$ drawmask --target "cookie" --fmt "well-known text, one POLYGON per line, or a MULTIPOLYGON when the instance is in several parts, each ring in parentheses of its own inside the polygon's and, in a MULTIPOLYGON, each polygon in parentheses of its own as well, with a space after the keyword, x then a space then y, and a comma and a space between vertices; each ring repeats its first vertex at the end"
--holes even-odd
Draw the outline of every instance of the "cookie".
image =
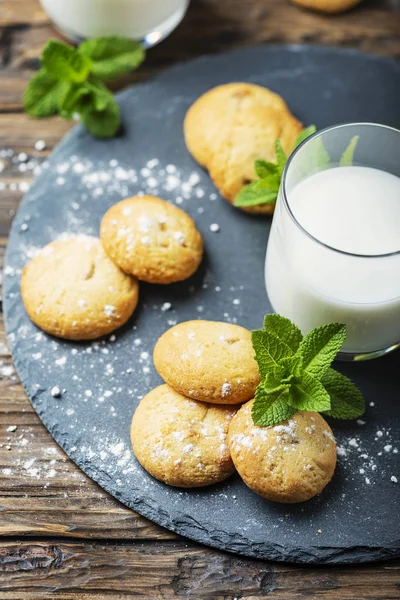
POLYGON ((29 317, 39 327, 51 335, 72 340, 90 340, 109 333, 121 326, 127 321, 134 311, 138 301, 138 281, 124 273, 107 257, 99 238, 81 235, 53 242, 44 247, 24 268, 21 281, 22 298, 29 317))
POLYGON ((330 427, 318 413, 299 411, 289 420, 271 427, 259 427, 254 425, 251 412, 253 400, 241 407, 231 423, 228 438, 232 458, 239 475, 250 489, 269 500, 285 503, 295 503, 305 501, 320 493, 332 478, 336 464, 336 444, 330 427))
POLYGON ((342 12, 348 10, 361 2, 361 0, 291 0, 296 4, 302 7, 311 9, 322 12, 331 13, 337 13, 342 12))
MULTIPOLYGON (((276 162, 275 147, 276 138, 280 138, 284 150, 288 155, 292 151, 295 140, 302 128, 302 124, 291 114, 287 105, 280 96, 263 87, 247 83, 232 83, 215 87, 203 95, 191 106, 186 115, 184 123, 184 132, 187 148, 197 162, 208 170, 212 179, 223 197, 232 203, 241 189, 256 178, 254 167, 254 160, 259 158, 272 162, 276 162)), ((249 212, 271 214, 275 208, 274 204, 255 207, 244 209, 249 212)))
POLYGON ((167 331, 159 338, 154 349, 154 364, 161 377, 175 390, 188 397, 201 401, 220 404, 239 404, 253 398, 260 378, 249 331, 242 327, 228 323, 196 320, 178 324, 167 331))
POLYGON ((123 271, 149 283, 167 284, 187 279, 196 271, 201 261, 203 252, 203 240, 194 222, 186 213, 177 207, 154 196, 139 196, 126 199, 112 206, 103 217, 100 234, 103 245, 108 255, 123 271))
POLYGON ((183 487, 201 487, 225 480, 235 471, 227 444, 227 435, 230 422, 236 411, 235 407, 218 406, 194 401, 186 398, 175 391, 167 385, 161 385, 153 390, 142 399, 133 416, 131 430, 131 439, 134 452, 139 462, 153 477, 172 486, 183 487))

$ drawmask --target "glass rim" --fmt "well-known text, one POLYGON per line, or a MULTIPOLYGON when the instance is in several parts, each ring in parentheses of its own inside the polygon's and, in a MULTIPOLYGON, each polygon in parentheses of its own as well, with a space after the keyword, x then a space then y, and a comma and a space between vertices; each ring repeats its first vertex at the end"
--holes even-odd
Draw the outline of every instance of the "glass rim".
POLYGON ((351 122, 349 123, 343 123, 327 127, 317 131, 301 142, 289 156, 283 171, 281 189, 285 206, 291 218, 296 226, 308 237, 319 245, 336 253, 353 257, 362 258, 383 258, 393 256, 400 255, 400 249, 392 252, 380 254, 363 254, 345 251, 325 243, 310 233, 306 228, 302 226, 293 213, 289 203, 286 191, 286 184, 287 174, 292 161, 302 147, 311 141, 321 136, 325 133, 332 130, 356 126, 361 126, 378 127, 382 129, 390 130, 400 135, 400 130, 394 127, 378 123, 368 122, 351 122))

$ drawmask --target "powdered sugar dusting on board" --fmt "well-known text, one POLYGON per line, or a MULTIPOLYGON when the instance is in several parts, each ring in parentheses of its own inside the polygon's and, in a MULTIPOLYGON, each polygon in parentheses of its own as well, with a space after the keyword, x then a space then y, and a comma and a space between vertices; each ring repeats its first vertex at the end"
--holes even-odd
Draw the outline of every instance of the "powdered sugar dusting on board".
MULTIPOLYGON (((20 170, 20 166, 26 164, 31 175, 43 174, 62 190, 71 195, 71 201, 61 205, 57 223, 63 223, 62 227, 57 226, 54 219, 44 220, 45 235, 48 242, 78 233, 98 236, 98 226, 90 225, 93 202, 101 204, 103 213, 114 202, 132 195, 154 194, 180 206, 197 220, 201 208, 203 224, 202 233, 205 238, 216 238, 210 234, 219 231, 219 225, 211 221, 207 216, 208 205, 217 199, 215 192, 205 193, 209 184, 207 176, 202 172, 182 170, 179 166, 171 163, 164 164, 156 157, 150 157, 141 165, 132 168, 131 164, 111 157, 106 160, 93 161, 84 156, 73 154, 50 169, 48 161, 43 159, 40 150, 46 146, 44 140, 38 140, 35 157, 19 156, 10 150, 3 150, 3 159, 4 167, 20 170)), ((22 266, 40 250, 40 246, 30 246, 21 239, 20 256, 7 266, 4 275, 8 277, 21 275, 22 266)), ((237 285, 223 291, 229 294, 227 305, 231 305, 229 312, 224 313, 223 317, 226 322, 237 323, 243 313, 240 300, 233 294, 243 290, 243 285, 237 285)), ((41 193, 41 188, 34 189, 28 199, 29 213, 17 224, 22 234, 27 232, 30 220, 39 218, 47 216, 36 213, 35 200, 41 193)), ((144 222, 142 244, 151 244, 150 238, 146 233, 148 228, 144 222)), ((211 274, 206 273, 204 285, 215 284, 211 274)), ((178 230, 176 234, 178 243, 185 244, 184 236, 178 230)), ((173 317, 168 320, 170 325, 174 324, 173 317)), ((197 311, 201 313, 203 308, 200 304, 197 311)), ((202 318, 201 314, 194 318, 202 318)))

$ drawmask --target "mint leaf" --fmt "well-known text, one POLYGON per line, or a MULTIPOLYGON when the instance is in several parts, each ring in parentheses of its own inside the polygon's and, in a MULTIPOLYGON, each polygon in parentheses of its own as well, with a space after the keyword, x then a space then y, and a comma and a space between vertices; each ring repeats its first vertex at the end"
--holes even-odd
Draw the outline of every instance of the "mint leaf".
POLYGON ((75 114, 78 114, 90 106, 92 101, 91 97, 92 93, 84 84, 70 84, 69 90, 64 97, 60 108, 60 112, 63 117, 71 120, 75 114))
POLYGON ((274 335, 280 339, 293 353, 297 352, 298 348, 303 337, 299 329, 288 319, 277 314, 267 314, 264 319, 264 330, 268 332, 269 334, 274 335))
POLYGON ((27 113, 33 117, 40 118, 50 117, 58 113, 64 98, 69 88, 69 84, 65 82, 60 82, 53 78, 44 69, 40 69, 31 79, 24 93, 23 100, 24 108, 27 113))
POLYGON ((354 136, 351 140, 348 146, 341 156, 339 164, 341 166, 352 166, 355 149, 357 145, 359 138, 359 136, 354 136))
MULTIPOLYGON (((279 174, 277 165, 273 163, 260 159, 255 159, 254 166, 256 173, 260 179, 266 178, 270 175, 277 175, 280 180, 279 174)), ((279 188, 279 182, 278 185, 279 188)))
POLYGON ((290 385, 298 380, 301 375, 301 358, 295 355, 283 358, 280 360, 278 365, 274 367, 265 377, 263 380, 264 389, 268 392, 274 391, 276 389, 281 385, 290 385))
POLYGON ((113 95, 105 86, 99 79, 99 81, 92 79, 86 83, 87 88, 89 89, 92 95, 93 102, 94 108, 98 111, 102 111, 106 109, 110 104, 113 100, 113 95))
POLYGON ((252 416, 254 424, 258 426, 272 426, 288 419, 297 411, 289 406, 286 401, 287 389, 281 389, 274 394, 275 401, 270 405, 270 395, 266 395, 265 398, 260 398, 254 401, 252 408, 252 416))
POLYGON ((92 108, 96 111, 104 111, 109 105, 113 101, 113 97, 111 93, 101 82, 92 81, 88 81, 80 84, 70 84, 70 88, 63 101, 61 108, 62 115, 66 118, 72 118, 76 114, 80 114, 92 108))
POLYGON ((258 364, 261 377, 263 378, 276 366, 278 366, 280 360, 284 358, 288 355, 288 347, 280 341, 277 337, 269 335, 265 330, 256 330, 251 333, 253 347, 255 351, 255 357, 258 364))
POLYGON ((279 384, 276 388, 272 389, 268 389, 262 381, 258 386, 256 390, 255 397, 255 404, 259 404, 262 403, 265 409, 272 405, 277 399, 282 399, 287 394, 289 389, 289 385, 285 384, 279 384))
POLYGON ((84 41, 79 48, 79 53, 92 61, 91 69, 91 73, 102 80, 108 80, 113 79, 130 71, 139 67, 145 57, 145 52, 141 44, 133 40, 119 36, 108 36, 84 41))
POLYGON ((281 176, 287 161, 287 157, 282 147, 280 139, 275 140, 275 147, 278 171, 281 176))
POLYGON ((336 356, 342 345, 346 336, 346 329, 345 325, 338 323, 332 323, 314 329, 304 337, 299 346, 299 352, 303 360, 303 367, 305 371, 320 381, 336 356))
POLYGON ((120 126, 120 113, 119 106, 111 95, 110 101, 104 110, 98 110, 92 105, 80 112, 82 121, 92 135, 98 138, 110 138, 115 136, 120 126))
POLYGON ((322 380, 324 386, 330 397, 331 403, 331 409, 323 412, 332 417, 342 419, 352 419, 361 416, 365 410, 365 402, 361 392, 350 379, 335 370, 330 368, 325 374, 322 380))
POLYGON ((258 184, 257 188, 261 190, 277 192, 279 191, 280 182, 281 178, 279 174, 275 173, 276 174, 269 174, 255 183, 259 183, 258 184))
POLYGON ((264 180, 257 180, 243 188, 236 197, 234 201, 234 205, 239 207, 255 206, 266 204, 271 204, 275 202, 278 196, 278 191, 265 188, 264 180))
POLYGON ((75 49, 51 38, 44 48, 41 58, 42 64, 49 75, 60 81, 65 81, 79 83, 85 81, 89 74, 92 63, 90 59, 82 55, 75 49))
POLYGON ((307 177, 328 167, 331 162, 330 156, 323 143, 321 135, 314 137, 312 141, 301 149, 302 154, 303 174, 307 177))
POLYGON ((302 374, 301 382, 291 384, 288 400, 289 405, 298 410, 313 411, 319 412, 322 411, 330 410, 331 406, 330 394, 327 392, 321 382, 316 379, 311 375, 306 372, 302 374))
POLYGON ((303 372, 303 366, 302 357, 297 353, 296 355, 290 356, 284 358, 279 361, 279 366, 274 368, 275 375, 278 376, 278 372, 281 378, 285 381, 291 381, 295 378, 300 378, 303 372))
POLYGON ((293 149, 297 148, 303 141, 312 135, 317 131, 317 129, 315 125, 311 125, 302 130, 296 139, 294 144, 294 148, 293 149))

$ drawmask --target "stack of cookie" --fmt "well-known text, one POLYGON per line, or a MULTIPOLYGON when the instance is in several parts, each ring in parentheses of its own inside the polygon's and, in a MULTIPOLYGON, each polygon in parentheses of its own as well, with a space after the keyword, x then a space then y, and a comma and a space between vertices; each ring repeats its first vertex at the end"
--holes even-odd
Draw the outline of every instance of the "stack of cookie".
POLYGON ((72 235, 57 240, 44 247, 24 268, 21 283, 21 293, 28 314, 34 323, 49 334, 69 340, 91 340, 110 333, 127 322, 137 306, 139 293, 138 280, 160 284, 167 284, 188 278, 195 272, 201 262, 203 251, 203 240, 193 220, 181 209, 154 196, 141 196, 126 199, 112 206, 104 216, 101 225, 101 239, 84 235, 72 235))
MULTIPOLYGON (((184 131, 186 146, 193 157, 201 166, 206 168, 222 197, 232 204, 243 187, 257 179, 254 163, 257 158, 272 163, 276 161, 275 141, 279 138, 284 152, 288 155, 292 152, 296 138, 302 129, 302 124, 293 115, 283 98, 265 87, 245 82, 236 82, 218 86, 208 91, 195 101, 186 114, 184 125, 184 131)), ((247 212, 262 214, 273 214, 275 204, 264 204, 250 207, 239 207, 247 212)))
POLYGON ((310 412, 299 412, 288 421, 273 427, 258 427, 253 424, 251 409, 255 392, 260 378, 249 331, 237 325, 207 321, 189 321, 175 326, 162 335, 154 348, 154 362, 157 370, 166 383, 154 389, 142 399, 133 417, 131 429, 131 438, 134 452, 139 462, 151 475, 169 485, 181 487, 201 487, 225 480, 237 469, 244 482, 255 492, 271 500, 283 502, 300 502, 319 494, 332 477, 336 462, 336 447, 331 429, 319 414, 310 412))

